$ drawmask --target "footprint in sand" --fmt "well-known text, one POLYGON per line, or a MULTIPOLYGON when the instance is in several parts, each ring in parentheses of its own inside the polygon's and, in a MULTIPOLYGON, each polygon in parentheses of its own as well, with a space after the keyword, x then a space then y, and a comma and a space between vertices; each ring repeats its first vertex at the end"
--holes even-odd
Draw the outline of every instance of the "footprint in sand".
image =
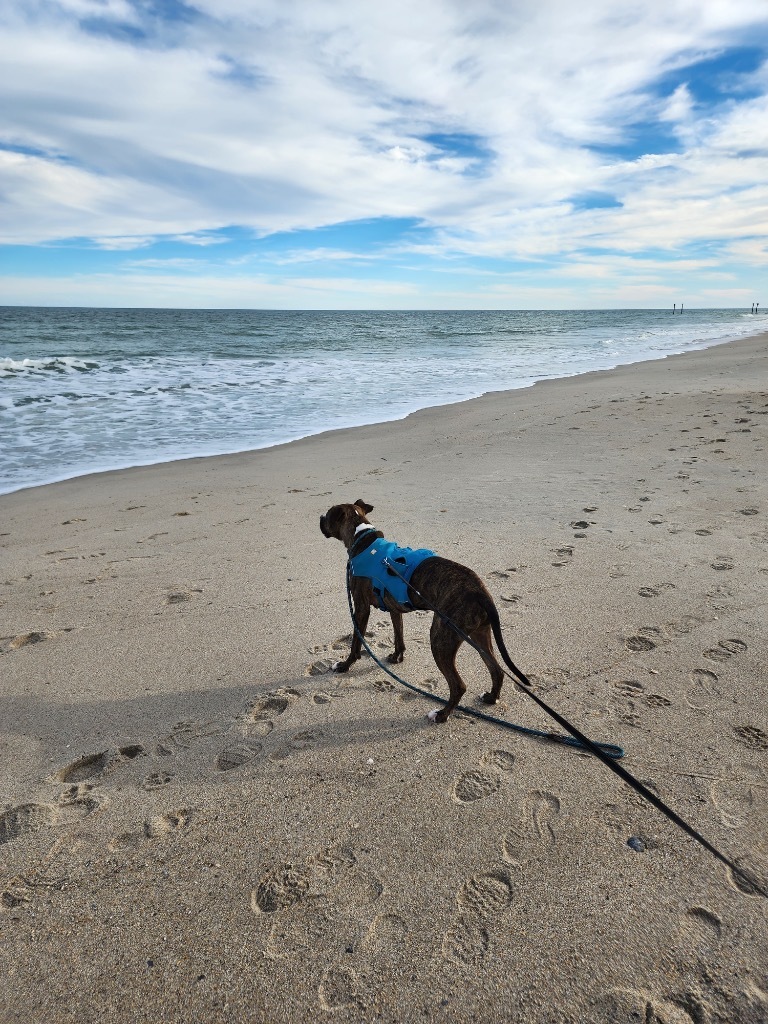
POLYGON ((713 661, 724 662, 728 661, 732 656, 744 652, 747 648, 747 644, 739 639, 735 638, 718 641, 718 646, 703 652, 703 657, 713 661))
POLYGON ((305 962, 311 954, 320 962, 344 960, 344 954, 354 951, 358 936, 347 915, 337 907, 329 905, 326 900, 308 896, 295 904, 285 913, 273 913, 271 926, 265 947, 266 956, 274 961, 293 961, 297 963, 305 962))
POLYGON ((179 810, 150 818, 145 824, 144 831, 147 837, 151 839, 161 839, 169 837, 184 830, 189 826, 192 816, 192 811, 188 808, 183 808, 179 810))
MULTIPOLYGON (((271 915, 271 926, 265 949, 267 956, 275 960, 291 960, 301 963, 310 955, 328 963, 349 962, 348 955, 362 951, 365 942, 364 921, 368 919, 371 905, 377 901, 384 889, 380 882, 364 872, 353 872, 345 878, 344 887, 336 898, 333 892, 334 884, 316 874, 311 877, 308 890, 288 908, 282 908, 271 915)), ((383 940, 385 930, 382 926, 379 936, 383 940)))
MULTIPOLYGON (((438 680, 434 678, 427 678, 420 683, 420 688, 425 690, 431 693, 435 693, 439 686, 438 680)), ((406 702, 419 699, 420 695, 413 691, 404 688, 398 695, 397 699, 402 702, 406 702)))
POLYGON ((85 755, 61 769, 54 777, 55 781, 62 783, 77 783, 100 776, 108 767, 113 758, 111 751, 107 750, 96 753, 85 755))
POLYGON ((515 763, 515 755, 503 749, 495 749, 483 755, 481 763, 486 766, 508 773, 512 771, 515 763))
POLYGON ((732 570, 735 564, 734 559, 727 555, 717 555, 711 566, 714 570, 723 571, 732 570))
POLYGON ((45 641, 54 639, 65 634, 73 631, 73 627, 69 627, 54 631, 34 631, 14 636, 0 638, 0 654, 18 650, 25 647, 32 646, 45 641))
POLYGON ((472 803, 485 798, 498 791, 502 783, 502 773, 510 772, 513 768, 514 762, 514 755, 502 750, 494 750, 483 757, 479 768, 467 771, 457 778, 453 785, 452 796, 454 802, 462 804, 472 803))
POLYGON ((150 818, 145 822, 141 831, 134 833, 125 833, 117 836, 110 842, 110 849, 114 850, 127 849, 135 849, 146 841, 157 840, 165 840, 183 832, 189 825, 193 813, 187 807, 179 810, 150 818))
POLYGON ((29 803, 20 805, 12 808, 0 815, 0 845, 22 839, 41 830, 49 828, 56 824, 60 813, 56 807, 46 804, 29 803))
POLYGON ((158 743, 154 752, 159 756, 170 756, 180 751, 185 752, 189 750, 197 740, 222 732, 222 727, 216 723, 209 721, 203 722, 179 722, 172 727, 171 732, 158 743))
POLYGON ((756 885, 764 891, 768 891, 768 856, 762 853, 753 853, 736 859, 734 864, 748 877, 744 878, 728 867, 727 872, 730 884, 740 892, 748 896, 760 897, 760 893, 756 885), (750 884, 753 880, 755 885, 750 884))
POLYGON ((573 555, 575 549, 571 546, 565 546, 555 550, 555 554, 557 555, 559 560, 552 562, 553 567, 560 567, 568 565, 573 555))
POLYGON ((384 913, 376 916, 371 923, 362 941, 361 948, 368 955, 390 962, 395 957, 407 958, 410 954, 407 948, 407 941, 408 929, 405 921, 400 915, 393 913, 384 913))
POLYGON ((3 882, 3 887, 0 891, 0 909, 12 910, 29 903, 33 900, 37 890, 60 889, 70 876, 66 869, 62 868, 57 869, 57 862, 63 854, 72 852, 82 844, 82 840, 69 834, 58 838, 49 849, 37 862, 20 874, 3 882))
POLYGON ((718 915, 702 906, 695 906, 686 911, 681 920, 680 929, 685 948, 710 957, 714 954, 721 941, 723 929, 722 921, 718 915))
POLYGON ((158 771, 151 774, 144 778, 141 784, 142 788, 148 791, 153 791, 161 788, 169 784, 175 776, 171 773, 163 771, 158 771))
POLYGON ((686 700, 688 706, 694 710, 706 710, 714 700, 718 699, 722 695, 718 686, 718 676, 713 672, 703 669, 696 669, 691 672, 689 677, 693 687, 686 692, 686 700))
POLYGON ((375 690, 382 693, 388 693, 396 689, 396 685, 389 680, 375 680, 372 685, 375 690))
POLYGON ((692 1024, 704 1020, 697 1012, 694 1018, 679 1005, 659 998, 646 991, 639 989, 622 989, 616 988, 608 991, 592 1003, 587 1011, 581 1015, 581 1020, 587 1020, 592 1024, 650 1024, 692 1024))
POLYGON ((471 877, 464 884, 457 895, 456 901, 460 911, 466 915, 475 915, 486 920, 507 909, 512 902, 513 886, 507 874, 494 872, 471 877))
POLYGON ((333 666, 338 659, 330 658, 326 658, 315 661, 306 667, 304 674, 309 676, 313 676, 329 674, 333 671, 333 666))
POLYGON ((485 957, 490 947, 490 935, 488 927, 496 917, 507 911, 511 906, 513 895, 512 883, 506 874, 500 872, 473 876, 463 884, 456 897, 458 914, 443 936, 441 952, 444 959, 464 968, 479 965, 485 957))
POLYGON ((477 920, 458 917, 451 925, 444 935, 442 940, 441 951, 443 958, 463 968, 468 968, 479 966, 487 954, 490 944, 490 936, 488 930, 477 920))
POLYGON ((107 803, 107 799, 94 788, 90 783, 81 782, 68 787, 58 798, 58 805, 67 812, 66 817, 72 818, 72 812, 79 816, 87 815, 101 808, 107 803))
POLYGON ((245 737, 224 749, 218 756, 215 763, 217 770, 224 772, 240 768, 254 761, 263 750, 263 746, 258 740, 245 737))
POLYGON ((349 968, 343 967, 333 967, 326 971, 318 988, 318 997, 321 1007, 328 1011, 354 1008, 356 1012, 361 1011, 365 1004, 364 988, 361 981, 356 972, 349 968))
POLYGON ((713 782, 710 788, 710 796, 713 804, 717 810, 720 820, 725 827, 733 829, 742 828, 756 808, 764 809, 764 798, 760 800, 754 788, 746 782, 719 779, 713 782))
POLYGON ((620 693, 629 698, 639 698, 645 691, 644 686, 639 682, 632 680, 619 680, 613 684, 615 688, 619 690, 620 693))
POLYGON ((164 605, 175 605, 185 603, 191 601, 195 595, 203 592, 202 588, 192 588, 173 591, 166 594, 164 601, 164 605))
POLYGON ((310 891, 311 872, 306 865, 295 865, 291 863, 285 863, 269 869, 263 873, 251 895, 251 909, 256 913, 271 914, 284 909, 298 902, 310 891))
POLYGON ((768 750, 768 736, 763 730, 758 727, 750 725, 744 725, 733 728, 737 740, 745 746, 752 750, 768 750))
POLYGON ((512 833, 502 837, 501 848, 501 856, 503 861, 507 864, 519 868, 521 863, 521 841, 519 835, 512 833))
POLYGON ((323 731, 317 728, 300 731, 294 734, 287 743, 273 750, 269 755, 270 759, 274 761, 284 761, 295 753, 311 749, 323 735, 323 731))
POLYGON ((556 837, 554 825, 560 813, 561 804, 559 798, 553 794, 545 791, 532 791, 525 799, 523 805, 523 823, 531 822, 536 833, 541 840, 551 845, 556 842, 556 837))
POLYGON ((663 635, 665 639, 672 639, 687 636, 690 632, 704 621, 701 617, 693 615, 685 615, 679 620, 665 623, 663 629, 663 635))
MULTIPOLYGON (((315 897, 327 895, 343 881, 349 884, 349 878, 357 864, 357 858, 353 851, 345 847, 332 847, 315 851, 302 863, 287 862, 275 865, 264 871, 251 894, 251 908, 255 913, 272 914, 282 910, 310 896, 315 897)), ((377 899, 384 887, 378 881, 372 882, 372 877, 365 876, 365 884, 356 888, 364 888, 377 899)), ((345 889, 352 891, 355 887, 346 885, 345 889)))
POLYGON ((656 643, 648 637, 636 635, 629 637, 625 640, 625 645, 628 650, 635 653, 648 652, 656 648, 656 643))
POLYGON ((97 778, 107 772, 113 772, 125 761, 133 760, 139 757, 146 756, 146 749, 140 744, 128 744, 115 750, 107 750, 85 755, 65 766, 52 776, 49 781, 56 783, 78 783, 97 778))
POLYGON ((239 738, 247 740, 262 739, 266 738, 274 729, 276 725, 270 720, 256 722, 236 721, 230 731, 236 734, 239 738))
POLYGON ((672 706, 672 701, 662 695, 656 694, 651 694, 646 697, 646 703, 653 707, 661 707, 665 708, 672 706))
POLYGON ((272 693, 261 699, 248 705, 238 718, 251 723, 270 720, 284 713, 290 704, 290 699, 286 694, 272 693))
MULTIPOLYGON (((329 644, 316 646, 310 649, 312 654, 319 654, 323 656, 305 667, 304 672, 305 676, 323 675, 332 673, 334 664, 340 660, 340 656, 348 654, 353 634, 346 634, 329 644)), ((376 639, 373 629, 369 628, 365 634, 366 641, 370 644, 376 639)), ((387 623, 381 622, 375 624, 374 629, 387 628, 387 623)), ((367 657, 367 652, 363 651, 363 657, 367 657)), ((387 646, 385 643, 378 646, 387 646)))

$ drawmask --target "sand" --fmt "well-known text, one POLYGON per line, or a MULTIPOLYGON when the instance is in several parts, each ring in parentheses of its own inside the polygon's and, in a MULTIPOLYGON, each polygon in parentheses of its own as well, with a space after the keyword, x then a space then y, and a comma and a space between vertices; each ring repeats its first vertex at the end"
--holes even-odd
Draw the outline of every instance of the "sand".
MULTIPOLYGON (((624 746, 626 766, 727 854, 768 884, 768 723, 765 712, 768 557, 768 335, 698 352, 428 410, 394 423, 336 432, 265 451, 96 475, 1 497, 0 1020, 32 1022, 417 1021, 752 1023, 768 1021, 767 903, 589 756, 456 715, 443 727, 426 722, 432 704, 403 690, 366 657, 345 677, 327 671, 349 643, 343 547, 320 534, 318 516, 334 503, 363 497, 376 507, 370 518, 401 545, 427 546, 477 569, 496 598, 509 650, 546 700, 594 738, 624 746)), ((446 693, 428 652, 429 615, 407 616, 404 679, 446 693)), ((495 713, 536 729, 553 724, 508 682, 495 713)), ((476 654, 459 655, 472 707, 488 678, 476 654)), ((373 614, 370 641, 385 656, 392 640, 387 618, 373 614)))

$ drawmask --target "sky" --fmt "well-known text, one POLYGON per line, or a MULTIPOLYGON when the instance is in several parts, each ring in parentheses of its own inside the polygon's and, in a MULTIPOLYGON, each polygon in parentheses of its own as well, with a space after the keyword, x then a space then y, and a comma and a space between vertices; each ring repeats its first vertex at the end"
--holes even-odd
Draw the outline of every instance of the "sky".
POLYGON ((387 0, 0 0, 0 305, 322 309, 583 308, 746 307, 768 298, 768 0, 387 0))

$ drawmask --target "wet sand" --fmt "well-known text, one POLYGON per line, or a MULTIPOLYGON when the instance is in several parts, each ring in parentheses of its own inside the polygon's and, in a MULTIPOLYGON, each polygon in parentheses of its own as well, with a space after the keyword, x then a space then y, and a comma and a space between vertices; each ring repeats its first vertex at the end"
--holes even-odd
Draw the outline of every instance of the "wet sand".
MULTIPOLYGON (((366 657, 345 677, 328 671, 349 645, 343 547, 322 537, 317 518, 332 504, 362 497, 375 506, 371 520, 400 544, 431 549, 476 568, 497 600, 508 649, 545 699, 590 735, 626 748, 625 765, 727 854, 768 885, 768 721, 765 713, 768 558, 768 336, 417 413, 403 421, 332 433, 266 451, 102 474, 0 497, 0 756, 0 1020, 32 1022, 417 1021, 752 1023, 768 1021, 767 903, 589 756, 457 715, 443 727, 426 722, 431 703, 402 689, 366 657)), ((407 616, 404 679, 446 694, 429 653, 429 614, 407 616)), ((552 727, 532 702, 507 682, 496 714, 524 726, 552 727)), ((461 651, 471 706, 486 687, 486 671, 473 651, 461 651)), ((388 619, 374 613, 370 641, 384 657, 392 647, 388 619)))

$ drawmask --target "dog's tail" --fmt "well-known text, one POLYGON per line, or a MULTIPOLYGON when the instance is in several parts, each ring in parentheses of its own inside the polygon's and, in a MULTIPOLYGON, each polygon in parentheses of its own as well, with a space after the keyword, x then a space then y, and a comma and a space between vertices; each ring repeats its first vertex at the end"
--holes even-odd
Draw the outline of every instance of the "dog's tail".
POLYGON ((503 660, 523 685, 530 686, 530 682, 524 674, 513 662, 507 650, 502 633, 499 615, 496 607, 490 595, 483 595, 483 604, 490 623, 495 641, 503 660))

